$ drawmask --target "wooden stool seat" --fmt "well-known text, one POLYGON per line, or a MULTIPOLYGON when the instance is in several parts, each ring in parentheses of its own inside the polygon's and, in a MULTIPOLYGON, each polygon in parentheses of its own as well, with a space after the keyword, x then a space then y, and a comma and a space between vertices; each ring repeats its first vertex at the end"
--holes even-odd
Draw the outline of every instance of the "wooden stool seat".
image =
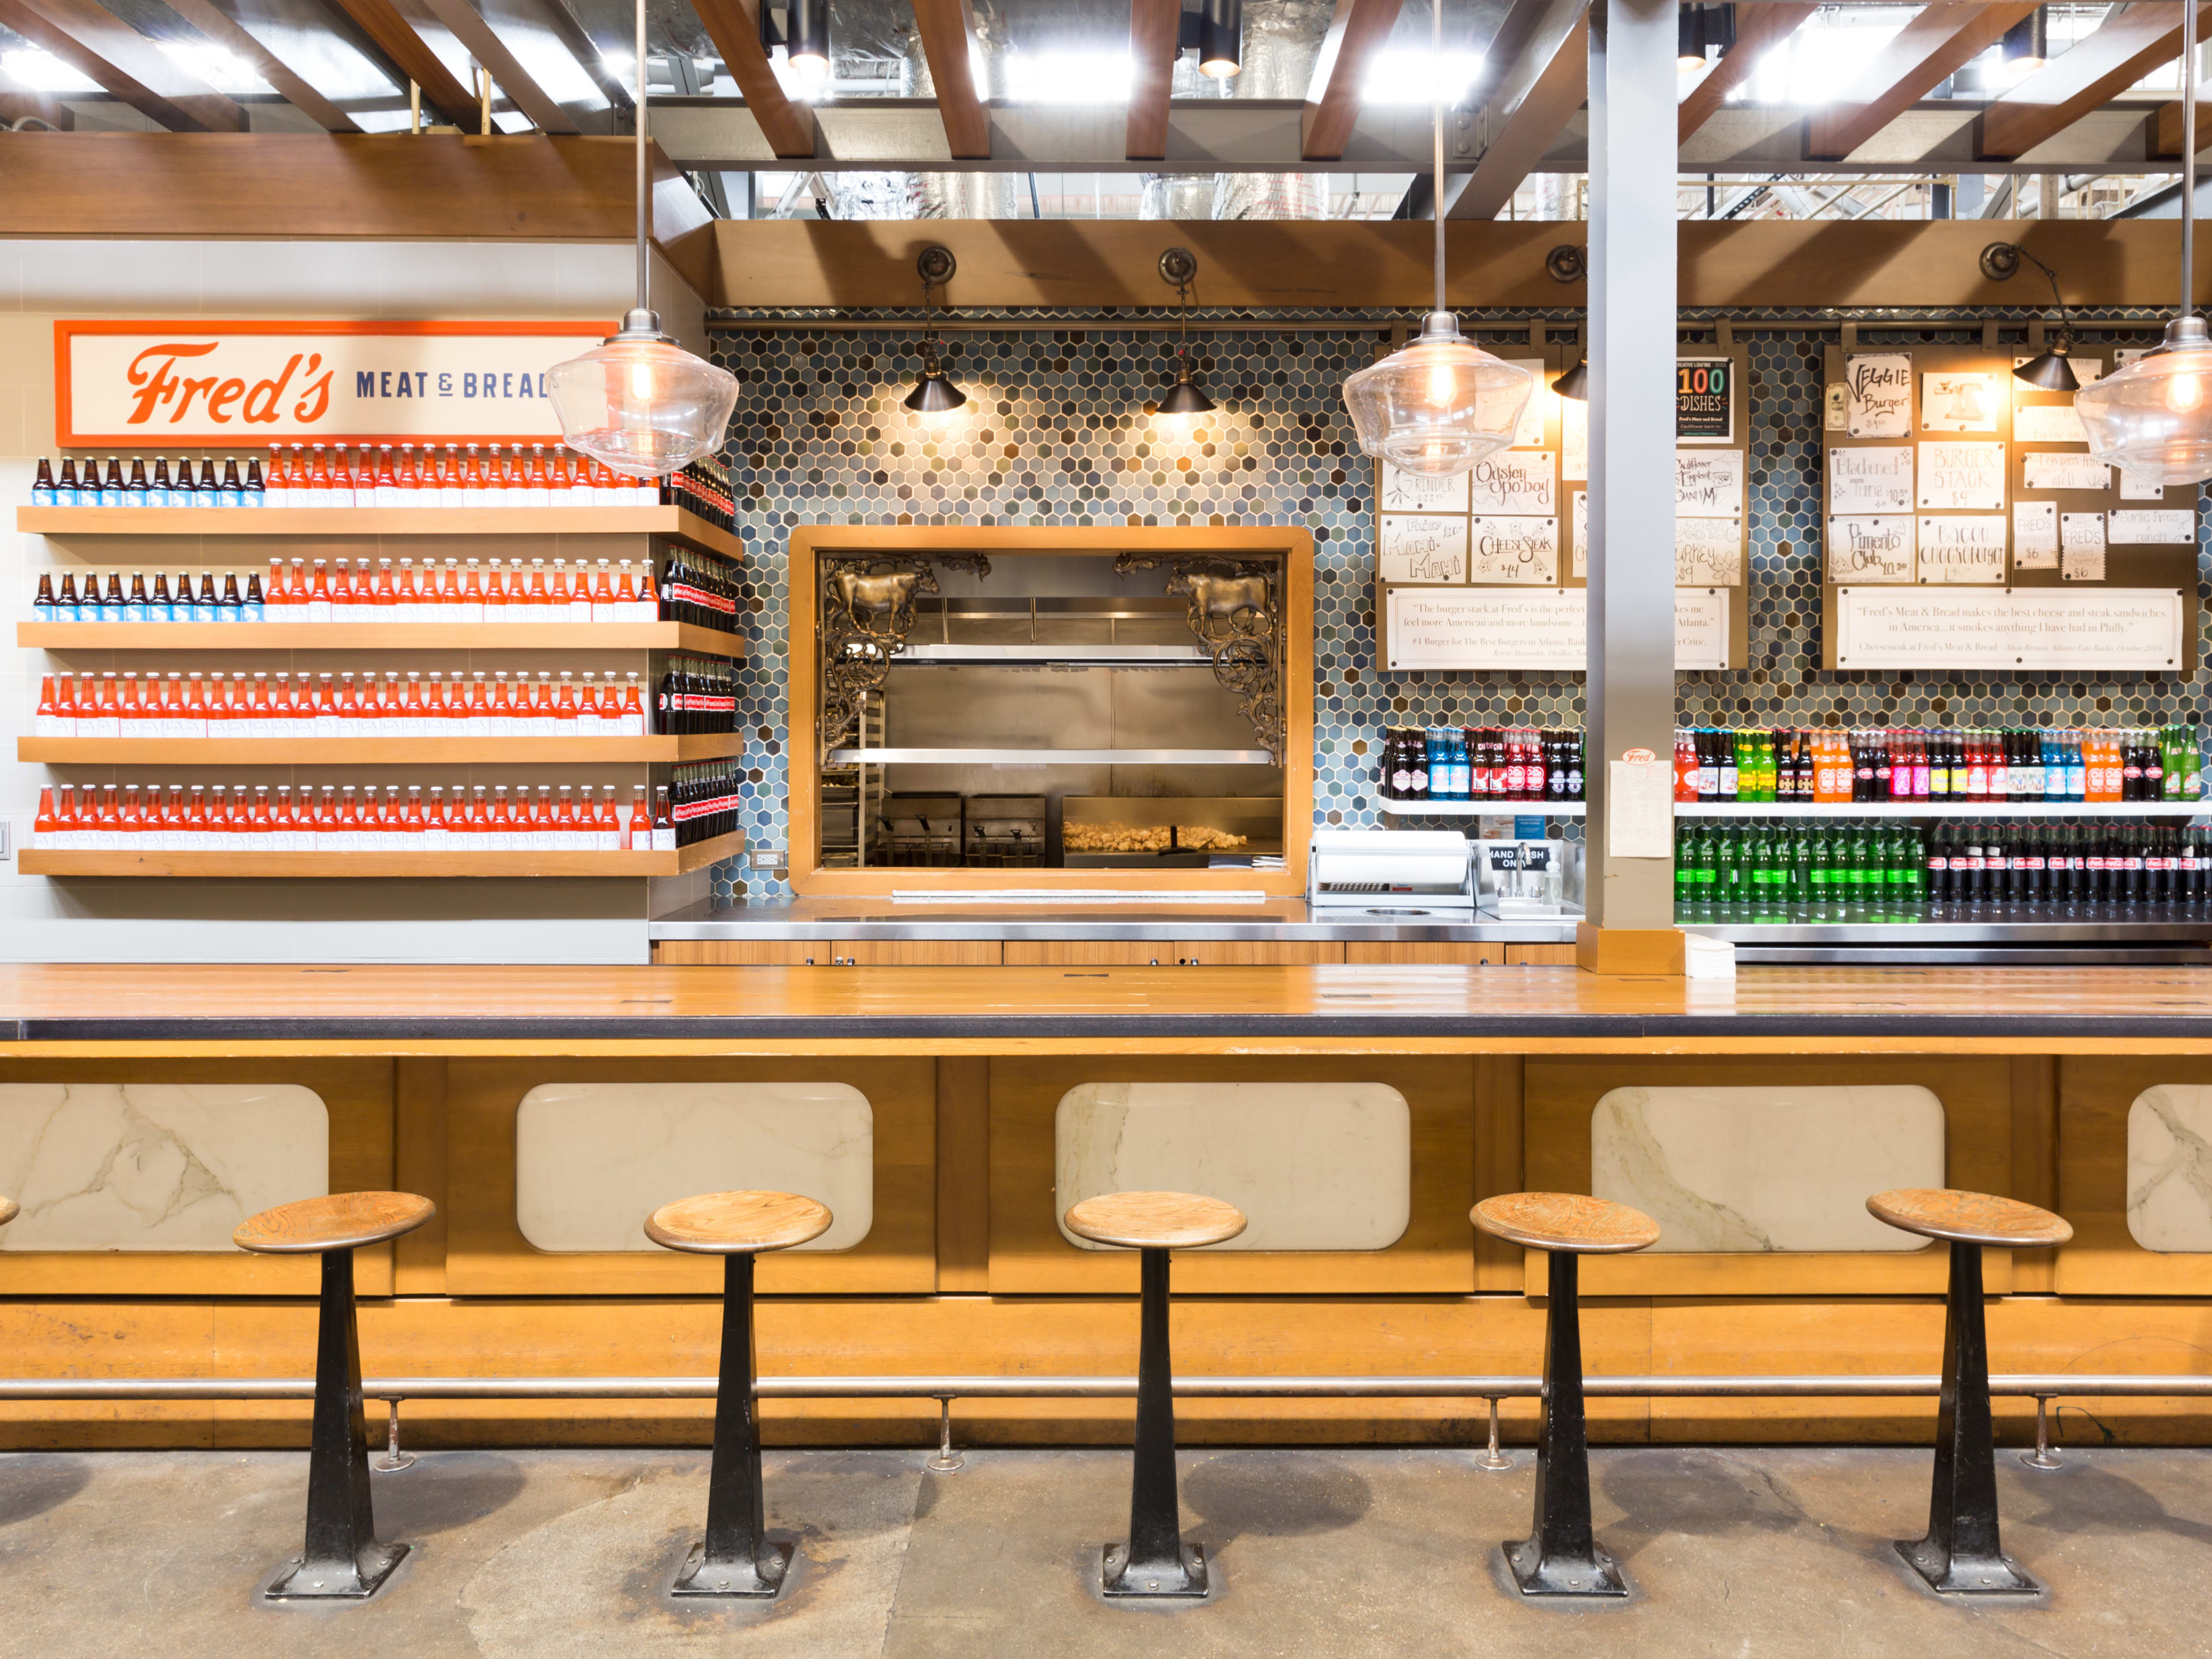
POLYGON ((19 1212, 19 1204, 13 1199, 0 1195, 0 1224, 4 1224, 13 1220, 19 1212))
POLYGON ((387 1241, 417 1229, 434 1218, 437 1209, 431 1200, 412 1194, 369 1191, 338 1194, 299 1200, 261 1212, 241 1223, 234 1231, 234 1243, 243 1249, 270 1254, 308 1254, 351 1249, 387 1241))
POLYGON ((825 1232, 834 1224, 831 1210, 814 1199, 777 1191, 738 1191, 698 1195, 674 1201, 654 1211, 644 1223, 647 1237, 665 1248, 693 1253, 732 1255, 782 1249, 807 1243, 825 1232))
POLYGON ((2066 1243, 2074 1235, 2070 1223, 2052 1212, 2014 1199, 1954 1189, 1905 1188, 1879 1193, 1865 1200, 1869 1212, 1881 1221, 1903 1231, 1937 1239, 1990 1246, 2047 1247, 2066 1243))
POLYGON ((1174 1192, 1126 1192, 1098 1195, 1079 1202, 1068 1210, 1065 1218, 1067 1230, 1095 1243, 1143 1249, 1192 1249, 1221 1243, 1242 1234, 1248 1224, 1247 1217, 1233 1205, 1211 1197, 1174 1192))
POLYGON ((1522 1193, 1497 1195, 1480 1201, 1474 1208, 1470 1217, 1476 1228, 1515 1243, 1555 1252, 1576 1254, 1621 1253, 1643 1249, 1656 1243, 1661 1234, 1658 1224, 1632 1207, 1587 1195, 1556 1193, 1522 1193))

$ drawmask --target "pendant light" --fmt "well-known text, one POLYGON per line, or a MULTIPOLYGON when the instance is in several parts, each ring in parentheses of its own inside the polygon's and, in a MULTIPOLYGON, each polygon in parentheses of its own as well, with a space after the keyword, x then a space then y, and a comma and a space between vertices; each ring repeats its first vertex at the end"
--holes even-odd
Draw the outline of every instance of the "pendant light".
POLYGON ((1562 374, 1553 385, 1553 391, 1560 398, 1579 402, 1587 402, 1589 397, 1587 353, 1572 368, 1562 374))
POLYGON ((2087 432, 2090 454, 2142 483, 2193 483, 2212 477, 2212 337, 2193 302, 2197 4, 2183 5, 2183 172, 2180 208, 2182 297, 2180 313, 2168 323, 2161 344, 2076 393, 2075 406, 2087 432))
POLYGON ((1456 318, 1446 307, 1443 112, 1444 74, 1441 15, 1443 0, 1432 0, 1432 111, 1435 305, 1417 339, 1381 361, 1347 377, 1343 392, 1363 452, 1413 474, 1443 477, 1468 472, 1486 456, 1510 446, 1535 383, 1530 373, 1482 350, 1461 335, 1456 318))
POLYGON ((1158 412, 1166 415, 1200 415, 1215 411, 1217 406, 1194 382, 1188 350, 1188 325, 1190 290, 1197 269, 1196 257, 1185 248, 1173 247, 1162 253, 1158 266, 1163 280, 1176 286, 1179 300, 1181 325, 1176 362, 1176 382, 1172 391, 1159 403, 1158 412))
POLYGON ((646 20, 644 0, 637 0, 635 9, 636 98, 635 101, 636 306, 624 315, 620 331, 588 352, 556 366, 547 375, 548 388, 568 446, 626 476, 663 477, 720 448, 738 391, 735 376, 686 350, 665 332, 649 303, 650 256, 647 215, 651 195, 647 149, 646 20))
POLYGON ((920 413, 934 414, 947 412, 964 405, 967 395, 948 378, 940 361, 940 344, 934 325, 933 289, 946 284, 957 270, 957 262, 951 251, 938 244, 924 249, 917 259, 917 270, 922 278, 925 309, 929 314, 929 327, 923 343, 923 368, 916 384, 902 402, 904 407, 920 413))
POLYGON ((763 48, 784 46, 787 64, 794 78, 810 90, 825 88, 831 73, 830 32, 828 0, 787 0, 782 29, 777 29, 770 7, 763 3, 758 9, 758 35, 763 48))
POLYGON ((1242 40, 1241 0, 1201 0, 1198 18, 1199 70, 1205 76, 1218 81, 1236 76, 1241 72, 1242 40))
POLYGON ((2023 259, 2042 271, 2049 280, 2059 317, 2058 329, 2049 349, 2014 369, 2014 378, 2039 390, 2058 392, 2076 392, 2081 385, 2068 358, 2076 338, 2054 270, 2020 244, 1996 243, 1984 248, 1979 263, 1984 274, 2001 282, 2014 275, 2023 259))

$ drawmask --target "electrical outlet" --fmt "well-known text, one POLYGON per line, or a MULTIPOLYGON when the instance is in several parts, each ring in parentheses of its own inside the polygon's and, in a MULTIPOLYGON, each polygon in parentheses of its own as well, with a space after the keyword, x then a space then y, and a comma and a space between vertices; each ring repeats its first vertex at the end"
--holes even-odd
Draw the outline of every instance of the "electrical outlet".
POLYGON ((786 863, 785 849, 778 848, 757 848, 751 850, 750 856, 752 866, 756 869, 777 869, 784 866, 786 863))

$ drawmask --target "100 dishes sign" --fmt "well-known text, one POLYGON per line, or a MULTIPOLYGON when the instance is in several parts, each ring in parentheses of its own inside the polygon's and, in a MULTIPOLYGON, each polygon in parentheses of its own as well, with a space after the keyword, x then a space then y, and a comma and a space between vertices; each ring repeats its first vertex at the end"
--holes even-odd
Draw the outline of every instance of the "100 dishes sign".
POLYGON ((66 449, 164 439, 193 447, 323 441, 348 443, 465 439, 495 441, 558 440, 562 428, 546 394, 545 374, 612 331, 601 322, 360 322, 58 320, 56 328, 57 441, 66 449))

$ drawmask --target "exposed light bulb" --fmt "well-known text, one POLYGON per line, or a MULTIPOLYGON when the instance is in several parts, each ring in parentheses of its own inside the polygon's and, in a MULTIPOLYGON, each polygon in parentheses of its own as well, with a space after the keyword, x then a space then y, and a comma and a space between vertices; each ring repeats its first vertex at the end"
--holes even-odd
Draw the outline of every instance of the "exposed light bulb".
POLYGON ((1438 362, 1431 367, 1428 376, 1428 397, 1431 403, 1440 407, 1448 406, 1453 402, 1456 388, 1456 383, 1453 368, 1449 363, 1438 362))
POLYGON ((2185 412, 2196 410, 2203 401, 2203 390, 2201 377, 2194 374, 2179 374, 2168 377, 2166 386, 2166 401, 2168 408, 2177 412, 2185 412))
POLYGON ((653 377, 650 363, 641 360, 633 362, 630 367, 629 385, 631 397, 641 403, 650 403, 653 394, 653 377))
POLYGON ((787 64, 793 76, 802 83, 811 87, 819 86, 828 80, 831 67, 827 58, 810 52, 787 52, 787 64))

